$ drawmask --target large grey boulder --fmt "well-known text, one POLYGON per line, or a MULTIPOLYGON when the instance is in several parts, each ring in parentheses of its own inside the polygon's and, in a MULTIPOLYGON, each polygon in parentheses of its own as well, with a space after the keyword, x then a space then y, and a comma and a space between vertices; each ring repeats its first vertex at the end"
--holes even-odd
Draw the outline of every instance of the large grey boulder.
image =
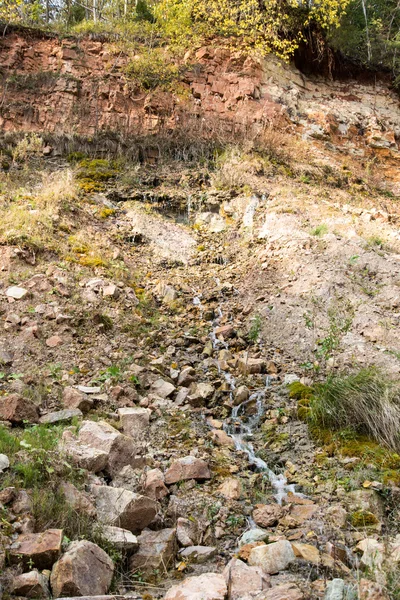
POLYGON ((158 505, 156 501, 148 497, 140 495, 126 489, 106 486, 92 485, 91 490, 94 497, 95 501, 98 518, 103 524, 124 528, 134 533, 142 530, 150 524, 156 516, 158 509, 158 505))

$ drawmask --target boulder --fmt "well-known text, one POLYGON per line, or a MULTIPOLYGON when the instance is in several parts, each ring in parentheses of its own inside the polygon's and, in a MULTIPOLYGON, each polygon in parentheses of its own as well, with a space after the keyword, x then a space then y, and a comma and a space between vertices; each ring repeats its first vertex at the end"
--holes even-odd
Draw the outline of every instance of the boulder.
POLYGON ((10 464, 9 458, 4 454, 0 454, 0 473, 9 468, 10 464))
POLYGON ((174 385, 160 378, 153 383, 150 388, 150 393, 160 397, 164 399, 168 398, 176 389, 174 385))
POLYGON ((39 411, 35 404, 30 400, 16 393, 0 398, 0 420, 10 421, 11 423, 20 425, 26 422, 33 423, 37 423, 39 419, 39 411))
POLYGON ((130 531, 122 528, 112 526, 104 526, 102 529, 102 537, 106 539, 109 543, 119 550, 130 551, 136 550, 139 544, 137 537, 130 531))
POLYGON ((94 505, 90 497, 86 492, 78 490, 72 483, 68 482, 61 482, 60 488, 64 495, 66 501, 72 508, 78 512, 88 516, 96 516, 96 510, 94 505))
POLYGON ((176 532, 178 541, 181 546, 187 547, 196 545, 199 539, 199 533, 198 526, 197 522, 181 517, 180 516, 177 520, 176 532))
POLYGON ((253 518, 256 524, 261 527, 264 528, 273 526, 277 524, 279 520, 283 515, 283 511, 282 507, 278 504, 257 504, 253 513, 253 518))
POLYGON ((205 573, 199 576, 191 577, 186 579, 181 583, 170 588, 163 600, 225 600, 228 592, 225 576, 214 573, 205 573))
POLYGON ((250 566, 238 559, 234 558, 226 565, 223 573, 230 593, 229 600, 251 600, 257 594, 270 587, 269 581, 269 577, 264 573, 260 567, 250 566))
POLYGON ((214 332, 217 337, 222 337, 223 339, 227 339, 235 336, 235 330, 233 325, 229 324, 221 326, 217 326, 214 332))
POLYGON ((85 444, 80 443, 75 437, 71 431, 65 430, 62 435, 59 447, 61 451, 65 453, 76 465, 83 469, 96 473, 105 470, 108 462, 108 454, 103 450, 91 447, 85 444))
POLYGON ((37 571, 33 571, 15 576, 12 583, 12 591, 13 595, 29 598, 48 598, 50 594, 48 577, 37 571))
POLYGON ((261 567, 267 574, 275 574, 287 568, 288 565, 295 560, 295 555, 289 541, 285 540, 282 540, 271 544, 259 546, 256 547, 251 550, 249 558, 249 565, 261 567))
POLYGON ((104 524, 123 528, 135 533, 142 530, 154 520, 158 510, 158 505, 153 499, 137 494, 126 489, 106 486, 92 485, 91 491, 95 499, 97 513, 100 521, 104 524))
POLYGON ((314 546, 309 544, 305 544, 293 542, 292 546, 295 556, 313 564, 318 565, 320 564, 321 559, 319 550, 314 546))
POLYGON ((238 363, 238 367, 240 372, 246 375, 252 374, 265 373, 266 371, 266 361, 260 358, 256 358, 242 357, 244 358, 239 358, 238 363))
POLYGON ((60 529, 49 529, 39 534, 29 533, 21 535, 11 545, 9 549, 9 559, 12 564, 19 564, 28 565, 40 569, 51 569, 52 565, 57 561, 61 553, 63 531, 60 529))
POLYGON ((152 573, 156 570, 160 571, 164 575, 173 564, 177 548, 176 539, 176 530, 172 528, 157 531, 145 530, 138 536, 139 550, 130 558, 130 569, 135 572, 139 570, 148 573, 152 573))
POLYGON ((151 469, 146 474, 146 478, 144 486, 144 491, 146 495, 157 500, 159 500, 164 497, 169 493, 167 488, 164 482, 164 475, 160 469, 151 469))
POLYGON ((175 460, 167 470, 165 476, 165 484, 170 485, 180 481, 193 479, 198 480, 205 480, 211 478, 211 474, 208 466, 206 462, 193 456, 187 456, 180 459, 175 460))
POLYGON ((118 414, 123 430, 125 434, 134 438, 142 436, 149 428, 150 418, 151 411, 147 408, 135 407, 118 408, 118 414))
POLYGON ((248 400, 250 394, 249 389, 245 386, 244 385, 238 387, 234 394, 234 405, 236 406, 248 400))
POLYGON ((78 409, 84 413, 88 412, 92 408, 93 404, 93 400, 87 395, 77 389, 70 386, 63 389, 62 401, 65 408, 72 409, 78 409))
POLYGON ((223 430, 217 429, 213 429, 215 430, 212 430, 210 435, 212 440, 216 445, 221 446, 227 447, 233 449, 235 449, 235 444, 233 439, 223 430))
POLYGON ((143 459, 138 454, 140 451, 139 444, 136 444, 133 439, 120 433, 119 431, 104 421, 95 422, 93 421, 84 421, 79 431, 78 438, 79 443, 83 444, 89 447, 106 452, 107 458, 106 470, 111 476, 119 472, 124 466, 129 465, 136 467, 143 466, 143 459))
POLYGON ((187 366, 182 369, 179 375, 178 380, 177 382, 178 386, 189 387, 195 380, 196 376, 196 372, 194 368, 190 366, 187 366))
POLYGON ((98 545, 86 540, 72 542, 69 546, 67 551, 53 567, 51 575, 51 586, 54 598, 59 598, 65 596, 103 595, 107 593, 112 581, 114 566, 112 561, 108 555, 98 545))
POLYGON ((192 546, 188 546, 180 551, 180 555, 186 562, 187 560, 191 563, 203 563, 215 556, 217 552, 217 548, 210 546, 203 546, 196 545, 192 546))

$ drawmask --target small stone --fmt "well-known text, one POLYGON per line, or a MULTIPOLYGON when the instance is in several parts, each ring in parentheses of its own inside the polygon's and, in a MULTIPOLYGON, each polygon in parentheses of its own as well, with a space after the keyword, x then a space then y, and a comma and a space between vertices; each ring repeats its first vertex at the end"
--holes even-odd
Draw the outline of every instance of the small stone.
POLYGON ((86 540, 72 542, 69 546, 67 551, 53 567, 51 575, 51 586, 54 598, 76 595, 80 596, 95 595, 100 596, 107 593, 111 584, 114 570, 113 562, 107 554, 98 545, 86 540))
POLYGON ((102 289, 103 296, 106 297, 118 298, 120 292, 118 288, 115 284, 111 284, 104 286, 102 289))
POLYGON ((48 578, 37 571, 32 571, 30 572, 21 574, 14 577, 12 585, 12 591, 13 595, 29 598, 48 598, 50 595, 48 578))
POLYGON ((326 517, 328 522, 335 527, 339 528, 343 528, 346 526, 348 513, 343 507, 342 505, 338 504, 334 504, 327 508, 325 512, 326 517))
POLYGON ((93 404, 93 400, 83 393, 77 389, 73 387, 66 387, 63 391, 62 401, 65 408, 72 409, 78 409, 84 413, 88 412, 92 408, 93 404))
MULTIPOLYGON (((388 594, 379 583, 369 580, 362 578, 359 583, 358 589, 359 593, 359 600, 389 600, 389 596, 388 594)), ((328 600, 334 600, 333 598, 328 600)))
POLYGON ((250 394, 249 390, 245 385, 238 387, 234 395, 234 405, 236 406, 248 400, 250 394))
POLYGON ((174 385, 162 379, 158 379, 151 385, 150 392, 164 399, 168 398, 176 389, 174 385))
POLYGON ((197 522, 181 517, 177 518, 177 529, 176 527, 177 538, 180 545, 185 547, 194 546, 198 541, 199 536, 199 532, 197 522))
POLYGON ((235 334, 235 330, 233 326, 234 325, 229 324, 217 327, 214 331, 214 332, 217 337, 222 337, 223 339, 227 339, 233 337, 235 334))
POLYGON ((288 583, 286 584, 278 585, 270 589, 263 594, 262 600, 304 600, 304 595, 297 585, 293 583, 288 583))
POLYGON ((218 430, 216 429, 211 431, 210 435, 212 440, 216 445, 221 446, 227 447, 233 449, 235 449, 235 444, 233 439, 223 430, 218 430))
POLYGON ((345 588, 345 582, 341 578, 336 578, 331 581, 327 582, 324 600, 343 600, 344 596, 345 588))
POLYGON ((4 505, 6 505, 10 503, 15 499, 17 495, 17 491, 15 487, 7 487, 1 490, 0 491, 0 503, 4 505))
POLYGON ((101 388, 100 387, 92 386, 87 386, 79 385, 78 384, 77 389, 83 393, 88 394, 100 394, 101 390, 101 388))
POLYGON ((290 542, 286 540, 282 540, 274 543, 257 547, 252 550, 249 557, 249 564, 252 566, 260 566, 267 574, 274 574, 286 569, 289 564, 295 560, 295 556, 290 542))
POLYGON ((224 574, 230 594, 229 596, 230 600, 250 600, 259 593, 269 588, 269 577, 258 567, 251 567, 239 559, 234 558, 225 566, 224 574))
POLYGON ((68 421, 74 418, 79 418, 83 417, 83 413, 78 409, 63 409, 65 410, 58 411, 44 415, 44 416, 40 417, 39 422, 45 424, 53 424, 68 421))
POLYGON ((134 438, 138 436, 142 436, 149 428, 150 418, 151 411, 147 408, 135 407, 132 408, 128 407, 118 409, 118 415, 122 425, 122 428, 125 434, 134 438))
POLYGON ((256 524, 261 527, 264 528, 276 525, 281 517, 283 516, 283 511, 282 507, 278 504, 271 504, 267 505, 263 504, 257 504, 253 513, 253 518, 256 524))
POLYGON ((292 547, 296 557, 300 558, 315 565, 319 565, 321 560, 319 551, 316 547, 309 544, 296 543, 292 543, 292 547))
POLYGON ((224 481, 218 490, 220 494, 229 499, 235 500, 239 500, 242 494, 242 486, 240 480, 233 478, 229 478, 224 480, 224 481))
POLYGON ((57 335, 54 335, 47 339, 46 340, 46 345, 51 348, 57 347, 63 343, 63 341, 61 337, 57 335))
POLYGON ((173 564, 176 552, 176 530, 172 528, 156 531, 144 530, 138 538, 139 546, 138 551, 134 554, 130 560, 130 568, 135 572, 138 570, 148 573, 161 569, 164 574, 168 569, 173 564))
POLYGON ((266 540, 268 536, 268 531, 259 528, 255 528, 247 531, 242 535, 239 541, 239 546, 245 545, 266 540))
POLYGON ((203 563, 215 556, 217 552, 217 548, 210 546, 189 546, 180 551, 180 555, 184 560, 188 560, 195 563, 203 563))
POLYGON ((174 461, 167 470, 165 476, 165 482, 167 486, 177 482, 191 479, 202 480, 211 479, 211 474, 209 468, 206 462, 193 456, 188 456, 174 461))
POLYGON ((18 300, 19 300, 23 298, 28 294, 28 290, 24 288, 17 286, 12 286, 6 290, 6 296, 13 299, 18 300))
POLYGON ((39 569, 50 569, 54 563, 59 557, 61 553, 61 548, 63 531, 59 529, 50 529, 38 534, 29 533, 21 535, 17 539, 10 547, 9 552, 10 562, 13 564, 23 563, 25 565, 30 565, 39 569))
POLYGON ((102 531, 102 536, 111 544, 117 549, 121 550, 130 551, 137 549, 139 543, 137 537, 128 530, 119 527, 111 526, 103 526, 102 531))
POLYGON ((186 578, 184 581, 170 588, 164 598, 164 600, 225 600, 228 591, 224 575, 213 573, 205 573, 199 576, 186 578))
POLYGON ((37 423, 39 419, 39 412, 36 406, 32 401, 17 394, 11 394, 0 398, 0 419, 8 421, 12 423, 20 425, 26 422, 33 423, 37 423))
POLYGON ((266 369, 266 363, 264 359, 252 358, 245 357, 239 359, 238 363, 238 367, 241 373, 247 375, 252 374, 265 373, 266 369))
POLYGON ((178 378, 178 383, 177 381, 178 386, 188 387, 195 381, 196 373, 195 369, 193 367, 187 366, 189 367, 184 367, 181 371, 178 378))
POLYGON ((7 469, 9 468, 10 464, 9 458, 4 454, 0 454, 0 473, 1 473, 7 469))
POLYGON ((151 469, 146 474, 146 480, 144 486, 144 491, 146 495, 157 500, 159 500, 168 495, 168 490, 164 482, 164 475, 160 469, 151 469))
POLYGON ((214 386, 208 383, 197 383, 191 387, 189 395, 187 399, 190 404, 194 407, 199 407, 204 406, 205 402, 212 397, 215 391, 214 386))

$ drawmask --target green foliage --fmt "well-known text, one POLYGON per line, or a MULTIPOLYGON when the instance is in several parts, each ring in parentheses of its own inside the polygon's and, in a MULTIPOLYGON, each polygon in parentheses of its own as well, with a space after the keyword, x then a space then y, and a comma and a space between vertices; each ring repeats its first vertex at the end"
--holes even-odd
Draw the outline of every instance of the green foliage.
POLYGON ((126 74, 128 78, 137 82, 144 90, 150 90, 159 87, 163 89, 171 89, 172 84, 179 80, 180 72, 178 67, 171 61, 161 49, 156 48, 146 50, 142 55, 130 61, 126 67, 126 74))
POLYGON ((400 387, 398 383, 388 380, 385 375, 374 369, 363 369, 356 373, 348 375, 331 375, 324 383, 314 385, 314 393, 309 402, 310 409, 309 416, 312 425, 329 430, 340 430, 347 429, 361 435, 366 435, 377 442, 397 452, 400 450, 400 387))
POLYGON ((310 234, 317 237, 321 237, 327 233, 328 233, 328 228, 326 224, 321 224, 313 229, 310 233, 312 233, 310 234))
POLYGON ((252 322, 248 335, 249 340, 255 343, 258 341, 262 327, 262 320, 260 315, 256 314, 252 320, 252 322))

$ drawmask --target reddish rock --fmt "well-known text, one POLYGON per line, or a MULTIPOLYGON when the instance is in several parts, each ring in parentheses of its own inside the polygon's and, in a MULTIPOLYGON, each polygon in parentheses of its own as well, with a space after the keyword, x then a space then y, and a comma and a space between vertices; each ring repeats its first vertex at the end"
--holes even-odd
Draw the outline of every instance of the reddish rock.
POLYGON ((251 567, 247 565, 241 560, 234 558, 226 565, 224 572, 225 579, 230 592, 229 596, 230 600, 245 600, 253 598, 257 594, 270 587, 269 576, 264 573, 260 567, 251 567))
POLYGON ((60 489, 63 493, 65 497, 66 502, 75 510, 80 513, 90 516, 96 516, 96 510, 94 504, 91 500, 89 494, 79 490, 70 482, 61 482, 60 489))
POLYGON ((57 347, 63 343, 63 341, 61 337, 57 335, 54 335, 46 340, 46 345, 51 348, 57 347))
POLYGON ((157 500, 159 500, 164 497, 169 493, 167 488, 164 482, 164 475, 160 469, 152 469, 146 473, 146 479, 144 487, 144 493, 148 496, 157 500))
POLYGON ((87 395, 81 392, 73 387, 66 387, 63 391, 62 401, 65 408, 74 409, 79 409, 84 413, 88 411, 92 408, 93 404, 93 400, 87 395))
POLYGON ((18 564, 22 562, 25 565, 30 565, 39 569, 50 569, 54 563, 59 557, 61 553, 61 548, 63 531, 59 529, 50 529, 38 534, 29 533, 19 536, 15 542, 10 546, 9 552, 10 562, 13 564, 18 564))
POLYGON ((171 528, 158 531, 144 530, 137 539, 139 544, 139 549, 130 560, 130 567, 133 572, 140 570, 149 573, 154 573, 154 570, 162 569, 163 574, 171 567, 174 562, 175 555, 177 550, 176 535, 176 529, 171 528))
POLYGON ((283 510, 281 506, 277 504, 271 504, 267 505, 263 504, 257 504, 253 513, 253 518, 256 524, 261 527, 264 528, 270 527, 276 525, 281 517, 283 516, 283 510))
POLYGON ((187 578, 181 583, 172 587, 167 593, 164 598, 164 600, 225 600, 228 590, 224 576, 214 573, 205 573, 199 576, 187 578))
POLYGON ((31 572, 22 574, 14 577, 12 585, 12 591, 13 595, 29 598, 48 598, 50 595, 48 578, 37 571, 31 571, 31 572))
POLYGON ((263 594, 263 600, 304 600, 304 595, 297 585, 293 583, 288 583, 286 584, 278 585, 272 588, 263 594))
POLYGON ((111 584, 114 570, 113 562, 107 554, 100 547, 93 543, 86 540, 72 542, 69 546, 67 551, 58 562, 54 565, 51 575, 51 586, 54 598, 70 596, 99 596, 107 593, 111 584))
POLYGON ((235 330, 233 326, 233 325, 228 324, 228 325, 221 326, 216 328, 214 332, 217 337, 221 337, 225 339, 232 338, 235 334, 235 330))
POLYGON ((39 419, 39 413, 38 409, 32 401, 17 394, 10 394, 10 395, 0 398, 0 419, 8 421, 15 424, 21 424, 26 421, 30 423, 37 423, 39 419))
POLYGON ((167 470, 165 476, 165 484, 170 485, 180 481, 193 479, 198 480, 205 480, 211 478, 211 474, 208 466, 206 462, 192 456, 187 456, 177 460, 175 460, 167 470))

